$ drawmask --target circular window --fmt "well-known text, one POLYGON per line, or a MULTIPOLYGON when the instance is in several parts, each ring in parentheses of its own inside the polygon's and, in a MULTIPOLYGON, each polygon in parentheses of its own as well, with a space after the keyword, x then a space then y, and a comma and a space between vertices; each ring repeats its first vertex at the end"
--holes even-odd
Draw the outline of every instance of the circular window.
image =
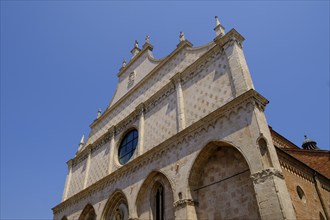
POLYGON ((119 147, 118 153, 118 157, 120 164, 124 164, 127 163, 132 156, 136 148, 138 141, 138 131, 135 129, 127 133, 123 139, 119 147))

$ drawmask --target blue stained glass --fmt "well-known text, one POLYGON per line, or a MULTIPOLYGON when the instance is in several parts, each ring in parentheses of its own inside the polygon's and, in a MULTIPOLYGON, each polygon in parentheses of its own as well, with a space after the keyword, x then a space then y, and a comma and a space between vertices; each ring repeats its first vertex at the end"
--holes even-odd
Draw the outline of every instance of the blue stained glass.
POLYGON ((135 129, 127 133, 123 139, 118 150, 119 163, 123 164, 127 163, 134 153, 135 150, 138 142, 138 131, 135 129))

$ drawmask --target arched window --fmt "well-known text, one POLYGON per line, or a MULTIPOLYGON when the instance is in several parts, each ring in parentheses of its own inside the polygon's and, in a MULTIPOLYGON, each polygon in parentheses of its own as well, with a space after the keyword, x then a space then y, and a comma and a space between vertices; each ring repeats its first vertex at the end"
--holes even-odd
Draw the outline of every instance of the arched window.
POLYGON ((118 151, 118 159, 120 163, 120 164, 124 165, 123 164, 127 163, 132 156, 136 148, 138 141, 138 132, 135 128, 134 130, 129 131, 125 136, 121 142, 118 151))
POLYGON ((108 200, 107 204, 106 204, 101 218, 99 219, 104 220, 128 220, 129 218, 129 212, 127 200, 125 195, 120 191, 116 191, 115 193, 111 195, 111 196, 108 200))
POLYGON ((155 200, 156 202, 156 210, 155 208, 156 214, 156 220, 164 220, 164 190, 162 185, 160 184, 159 184, 156 190, 155 200))
POLYGON ((79 220, 95 220, 96 218, 96 214, 94 209, 92 205, 89 204, 85 206, 84 211, 83 209, 81 216, 80 214, 79 220))

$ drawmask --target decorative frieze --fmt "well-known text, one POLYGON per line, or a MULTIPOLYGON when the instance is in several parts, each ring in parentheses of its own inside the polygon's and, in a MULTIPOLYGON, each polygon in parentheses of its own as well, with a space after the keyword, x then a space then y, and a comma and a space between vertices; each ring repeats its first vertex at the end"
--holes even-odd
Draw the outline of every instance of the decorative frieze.
MULTIPOLYGON (((211 130, 215 128, 215 125, 219 119, 223 116, 229 117, 232 113, 237 111, 237 109, 241 108, 245 109, 249 108, 251 102, 257 101, 265 104, 265 99, 253 90, 251 90, 213 112, 206 117, 190 126, 146 152, 142 155, 130 161, 124 166, 119 167, 119 168, 105 177, 83 190, 64 201, 53 209, 54 213, 57 213, 66 208, 76 203, 83 198, 90 196, 112 185, 123 178, 132 175, 138 169, 142 169, 162 157, 170 153, 183 143, 194 142, 211 130)), ((258 179, 258 176, 267 176, 267 171, 266 174, 255 174, 255 178, 258 179)), ((281 177, 281 175, 274 171, 274 175, 281 177)), ((116 130, 113 126, 112 133, 116 130)))
POLYGON ((270 179, 271 179, 275 176, 280 178, 283 179, 284 179, 283 173, 280 170, 272 168, 269 168, 262 170, 258 172, 251 174, 251 179, 253 180, 254 184, 257 184, 265 182, 270 179))
POLYGON ((177 201, 173 203, 173 206, 176 208, 183 208, 187 206, 194 206, 198 205, 198 202, 191 199, 181 199, 177 200, 177 201))

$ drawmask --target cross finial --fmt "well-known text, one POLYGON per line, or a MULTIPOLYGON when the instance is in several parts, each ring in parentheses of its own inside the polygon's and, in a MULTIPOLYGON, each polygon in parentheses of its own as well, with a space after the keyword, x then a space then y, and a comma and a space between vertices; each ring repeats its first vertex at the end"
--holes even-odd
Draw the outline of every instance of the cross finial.
POLYGON ((183 32, 180 32, 179 39, 180 37, 180 41, 185 41, 185 37, 183 32))

